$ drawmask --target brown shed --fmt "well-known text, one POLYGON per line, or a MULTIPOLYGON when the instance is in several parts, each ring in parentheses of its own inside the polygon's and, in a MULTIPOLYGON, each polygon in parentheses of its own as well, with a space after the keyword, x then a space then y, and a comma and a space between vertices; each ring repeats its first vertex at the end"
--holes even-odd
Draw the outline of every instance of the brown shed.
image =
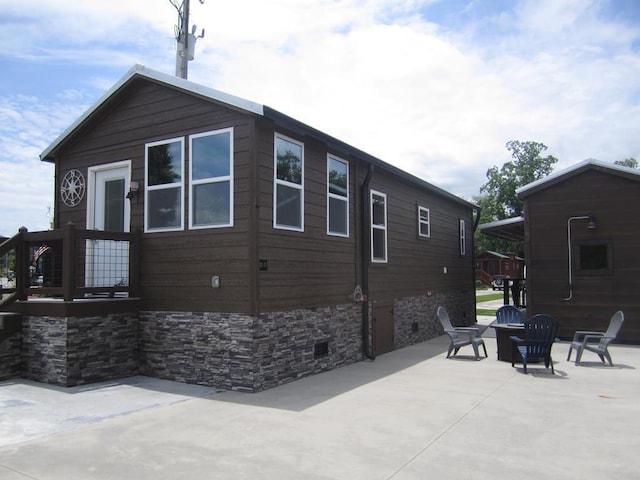
MULTIPOLYGON (((437 305, 445 305, 461 324, 475 323, 473 264, 473 204, 270 108, 137 65, 41 154, 42 160, 55 163, 56 181, 55 228, 72 223, 92 230, 141 231, 139 267, 140 310, 137 314, 139 371, 147 375, 238 390, 255 391, 426 340, 443 332, 435 317, 437 305)), ((114 284, 124 272, 100 267, 90 273, 114 284)))
POLYGON ((604 330, 614 312, 621 309, 625 315, 625 322, 618 339, 627 342, 640 342, 640 254, 638 249, 640 238, 640 170, 605 163, 594 160, 588 160, 518 189, 517 194, 524 202, 525 236, 525 256, 527 263, 527 303, 529 316, 539 313, 551 314, 560 321, 560 335, 565 338, 571 338, 575 330, 604 330))

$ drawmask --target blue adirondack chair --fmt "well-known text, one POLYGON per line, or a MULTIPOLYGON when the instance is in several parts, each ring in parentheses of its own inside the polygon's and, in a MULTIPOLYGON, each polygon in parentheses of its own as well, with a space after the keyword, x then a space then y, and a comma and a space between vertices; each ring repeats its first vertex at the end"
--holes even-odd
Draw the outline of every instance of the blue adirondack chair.
POLYGON ((512 305, 502 305, 496 312, 496 319, 498 324, 517 323, 523 323, 521 315, 519 309, 512 305))
POLYGON ((512 368, 514 365, 514 361, 517 357, 516 352, 520 352, 525 375, 527 372, 527 362, 530 360, 544 360, 546 369, 550 367, 553 375, 555 373, 551 356, 551 349, 556 337, 560 322, 548 315, 539 314, 524 322, 524 338, 514 336, 510 337, 512 342, 512 368))

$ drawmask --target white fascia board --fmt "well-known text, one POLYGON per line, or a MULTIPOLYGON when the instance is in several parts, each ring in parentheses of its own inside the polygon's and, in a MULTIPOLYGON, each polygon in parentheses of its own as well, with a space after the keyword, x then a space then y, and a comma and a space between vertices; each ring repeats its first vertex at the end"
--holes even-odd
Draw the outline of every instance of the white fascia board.
POLYGON ((56 148, 74 131, 85 121, 105 102, 136 75, 148 78, 174 87, 218 101, 262 116, 263 114, 263 105, 229 94, 174 76, 150 69, 142 65, 136 64, 119 80, 108 90, 90 107, 54 140, 40 155, 40 160, 45 160, 51 153, 56 148))
POLYGON ((516 194, 519 195, 527 191, 535 188, 546 183, 551 182, 565 176, 568 176, 579 170, 592 166, 617 172, 629 173, 640 176, 640 170, 611 163, 604 162, 594 159, 586 159, 567 168, 557 172, 554 172, 548 176, 523 186, 516 189, 516 194))

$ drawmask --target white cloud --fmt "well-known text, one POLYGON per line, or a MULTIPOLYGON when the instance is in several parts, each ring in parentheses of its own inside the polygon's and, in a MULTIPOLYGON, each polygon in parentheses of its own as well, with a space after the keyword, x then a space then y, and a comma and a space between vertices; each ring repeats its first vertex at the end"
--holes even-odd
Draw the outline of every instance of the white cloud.
MULTIPOLYGON (((561 160, 560 168, 591 157, 610 162, 632 156, 640 158, 637 133, 640 122, 640 90, 637 85, 639 32, 635 26, 605 15, 613 6, 604 0, 521 0, 500 11, 490 0, 459 2, 376 0, 242 0, 227 2, 206 1, 204 5, 192 0, 192 23, 206 29, 206 36, 196 44, 196 60, 189 65, 191 80, 270 106, 459 195, 472 197, 486 180, 485 171, 510 159, 505 143, 510 140, 541 141, 561 160)), ((0 0, 3 13, 22 20, 8 25, 4 37, 15 43, 1 54, 33 59, 32 64, 67 61, 84 83, 73 82, 48 98, 19 98, 19 84, 13 96, 0 98, 11 125, 0 126, 1 148, 27 156, 37 163, 36 155, 136 62, 173 74, 174 66, 173 26, 178 15, 168 1, 149 0, 98 2, 77 2, 73 0, 24 0, 20 3, 0 0)), ((7 162, 7 153, 0 153, 0 162, 7 162)), ((48 191, 41 203, 51 202, 48 191)))
POLYGON ((0 235, 11 236, 22 226, 26 226, 30 231, 45 230, 50 226, 50 213, 53 207, 53 181, 54 165, 39 161, 39 155, 52 139, 56 138, 62 125, 69 125, 85 108, 76 104, 52 103, 42 103, 38 98, 18 96, 8 98, 0 97, 0 164, 2 168, 0 172, 0 204, 2 208, 0 219, 0 235))

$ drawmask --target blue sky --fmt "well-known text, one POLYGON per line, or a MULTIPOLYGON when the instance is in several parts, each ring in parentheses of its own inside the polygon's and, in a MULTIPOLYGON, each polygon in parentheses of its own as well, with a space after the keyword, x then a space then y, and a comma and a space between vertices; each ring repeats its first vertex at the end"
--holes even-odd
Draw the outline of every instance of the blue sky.
MULTIPOLYGON (((197 41, 195 61, 190 62, 188 79, 277 109, 466 199, 478 194, 488 169, 508 161, 507 140, 540 141, 560 160, 557 171, 591 157, 607 162, 640 156, 640 0, 275 0, 191 1, 191 23, 206 30, 204 38, 197 41)), ((0 235, 12 236, 22 224, 32 231, 48 228, 54 200, 52 165, 39 161, 39 154, 136 63, 170 74, 175 72, 174 26, 178 15, 168 0, 0 0, 0 28, 3 33, 0 64, 0 235)))

